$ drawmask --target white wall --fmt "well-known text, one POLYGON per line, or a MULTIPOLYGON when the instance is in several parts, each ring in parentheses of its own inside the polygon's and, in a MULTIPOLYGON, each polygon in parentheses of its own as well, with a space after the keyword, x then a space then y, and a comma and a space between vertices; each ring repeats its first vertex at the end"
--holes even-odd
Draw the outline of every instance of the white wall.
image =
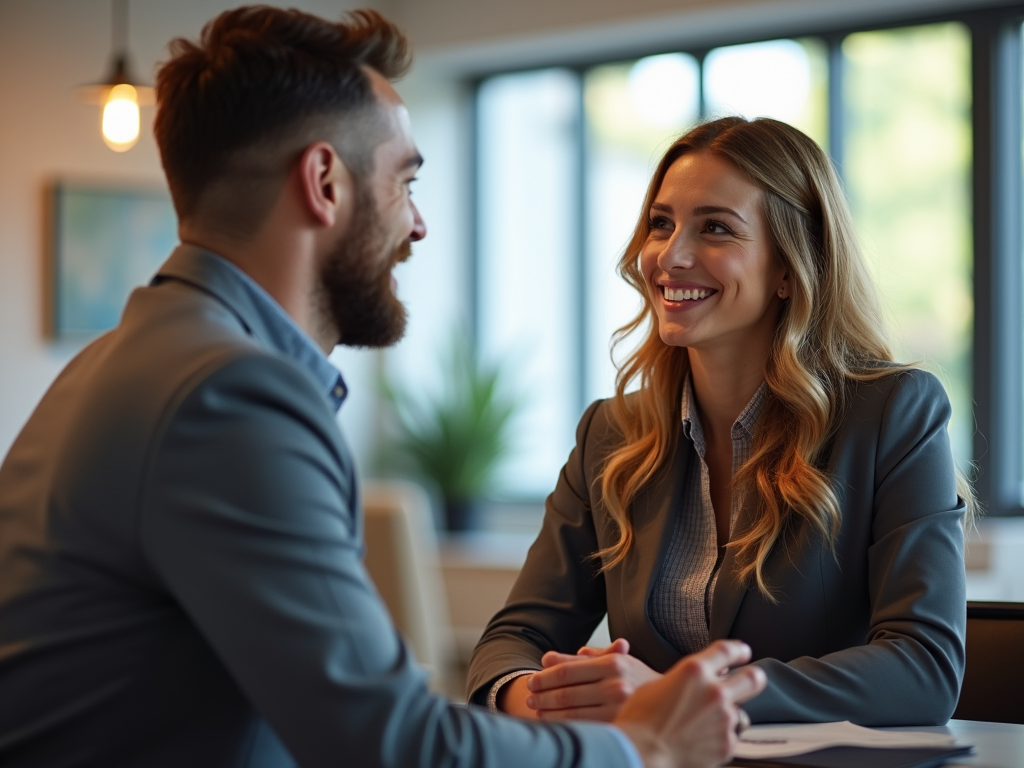
MULTIPOLYGON (((111 46, 109 0, 0 0, 0 456, 4 455, 43 392, 78 347, 55 345, 44 336, 44 190, 52 179, 68 177, 114 181, 162 183, 163 177, 151 128, 153 108, 143 108, 143 132, 137 145, 121 155, 108 150, 99 133, 99 107, 77 102, 74 86, 101 80, 108 68, 111 46)), ((229 0, 137 0, 131 3, 129 44, 138 76, 151 84, 156 63, 166 56, 166 43, 174 36, 197 37, 203 24, 222 10, 237 5, 229 0)), ((332 0, 303 0, 286 3, 326 16, 337 16, 344 6, 354 7, 355 3, 332 0)), ((366 379, 373 363, 365 352, 344 354, 349 379, 366 379)), ((366 431, 358 417, 367 411, 358 402, 364 393, 356 392, 356 406, 345 410, 366 431)))

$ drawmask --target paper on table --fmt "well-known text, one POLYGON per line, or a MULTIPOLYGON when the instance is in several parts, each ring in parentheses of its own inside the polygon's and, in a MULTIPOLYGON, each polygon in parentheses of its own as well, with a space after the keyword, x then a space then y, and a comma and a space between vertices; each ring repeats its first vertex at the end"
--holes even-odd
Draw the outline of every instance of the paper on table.
POLYGON ((735 753, 736 757, 747 759, 764 759, 795 756, 826 748, 840 746, 851 746, 881 748, 938 747, 954 745, 955 740, 952 735, 928 732, 901 732, 873 730, 844 721, 832 723, 765 725, 753 726, 744 731, 739 740, 735 753))

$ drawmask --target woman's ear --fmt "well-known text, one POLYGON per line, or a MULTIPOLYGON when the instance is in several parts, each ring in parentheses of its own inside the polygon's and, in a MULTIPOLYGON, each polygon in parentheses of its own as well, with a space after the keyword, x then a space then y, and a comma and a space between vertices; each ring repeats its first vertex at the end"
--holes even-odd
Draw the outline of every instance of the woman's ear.
POLYGON ((331 144, 323 141, 318 141, 306 148, 299 161, 299 180, 305 205, 312 218, 324 227, 332 227, 340 220, 347 220, 351 208, 354 195, 354 181, 351 173, 331 144))
POLYGON ((784 300, 788 299, 790 295, 789 276, 788 270, 782 274, 781 280, 776 292, 780 299, 784 300))

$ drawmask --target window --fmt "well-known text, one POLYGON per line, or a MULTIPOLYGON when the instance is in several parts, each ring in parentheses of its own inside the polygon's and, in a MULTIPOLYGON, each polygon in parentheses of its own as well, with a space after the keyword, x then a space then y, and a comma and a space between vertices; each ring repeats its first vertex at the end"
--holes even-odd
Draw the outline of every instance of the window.
POLYGON ((957 461, 978 466, 977 486, 990 514, 1020 514, 1024 463, 1024 376, 1021 371, 1024 254, 1019 233, 1022 201, 1022 9, 1017 7, 893 27, 786 39, 738 41, 701 51, 669 51, 632 60, 504 74, 481 80, 477 92, 478 341, 484 354, 512 355, 520 361, 529 400, 521 425, 520 455, 504 477, 503 492, 513 498, 539 498, 551 490, 572 442, 575 422, 588 402, 613 393, 615 369, 609 356, 610 337, 639 307, 638 299, 616 273, 616 264, 634 228, 652 168, 671 141, 701 118, 730 114, 775 117, 800 127, 830 152, 844 180, 861 243, 882 295, 898 359, 921 363, 944 381, 954 409, 950 432, 957 461))
POLYGON ((512 358, 516 384, 525 388, 525 409, 516 424, 515 455, 503 465, 503 484, 528 496, 540 497, 553 487, 552 466, 556 474, 571 446, 579 405, 575 365, 579 333, 577 248, 578 168, 575 148, 578 90, 576 75, 564 70, 556 69, 489 79, 479 90, 480 178, 496 180, 480 187, 477 227, 480 234, 477 297, 477 338, 485 355, 512 358))
POLYGON ((849 199, 861 244, 880 290, 899 361, 920 361, 943 381, 954 408, 950 429, 955 454, 962 465, 971 459, 973 423, 971 403, 971 340, 973 321, 971 215, 971 143, 970 32, 962 23, 949 23, 852 34, 843 39, 845 149, 842 164, 849 199))
POLYGON ((690 55, 675 53, 594 67, 583 75, 585 146, 583 193, 585 201, 584 239, 585 245, 585 317, 581 346, 584 351, 583 401, 587 402, 613 394, 615 372, 609 347, 612 334, 634 316, 641 306, 636 295, 617 274, 616 266, 637 222, 653 165, 676 137, 697 121, 700 110, 699 62, 690 55))

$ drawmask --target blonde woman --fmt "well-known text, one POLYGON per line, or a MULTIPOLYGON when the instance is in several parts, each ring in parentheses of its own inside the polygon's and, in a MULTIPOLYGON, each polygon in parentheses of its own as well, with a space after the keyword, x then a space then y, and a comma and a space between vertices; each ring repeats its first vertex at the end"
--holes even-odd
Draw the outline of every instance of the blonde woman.
POLYGON ((543 527, 504 609, 492 619, 470 662, 470 700, 525 717, 610 719, 635 688, 720 637, 745 640, 770 681, 764 694, 745 705, 753 722, 852 720, 865 725, 944 724, 955 708, 964 666, 965 594, 962 529, 974 498, 955 470, 946 430, 951 408, 939 382, 927 372, 893 362, 839 181, 821 148, 799 131, 775 120, 726 118, 697 127, 674 143, 655 170, 635 232, 620 262, 620 273, 643 297, 642 311, 619 335, 649 326, 645 339, 619 370, 615 397, 592 405, 580 420, 577 443, 548 502, 543 527), (607 612, 613 644, 605 649, 580 648, 607 612))

